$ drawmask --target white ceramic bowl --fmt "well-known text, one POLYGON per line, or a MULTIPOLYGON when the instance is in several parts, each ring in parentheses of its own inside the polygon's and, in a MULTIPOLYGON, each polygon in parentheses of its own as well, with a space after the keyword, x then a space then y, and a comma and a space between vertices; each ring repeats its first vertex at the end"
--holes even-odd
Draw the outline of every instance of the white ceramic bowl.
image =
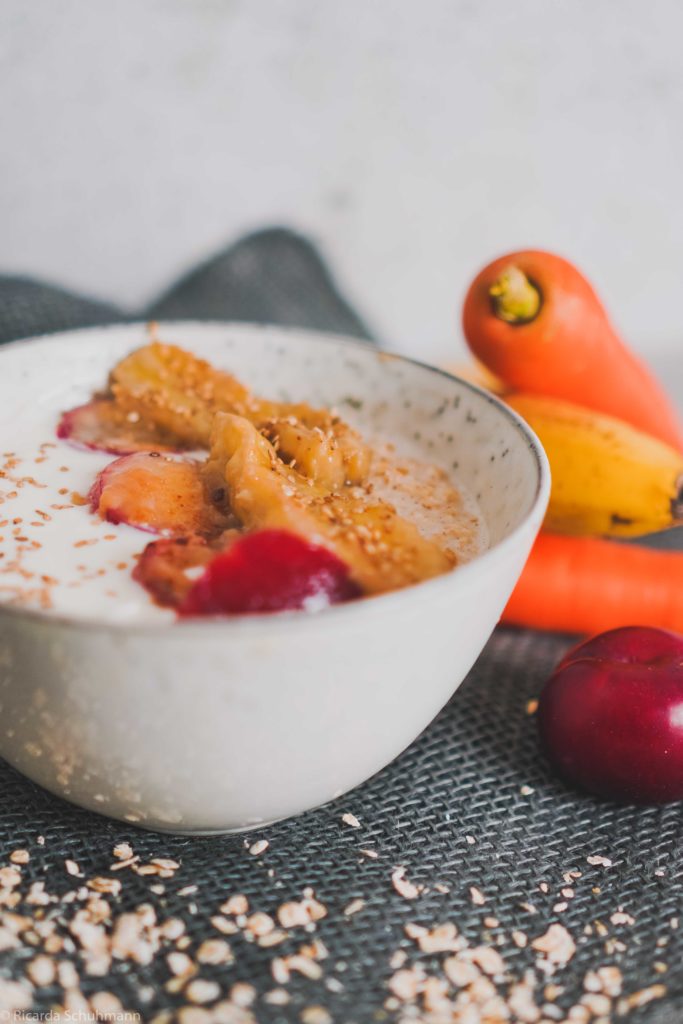
MULTIPOLYGON (((0 606, 0 755, 35 782, 79 805, 154 829, 199 833, 246 829, 317 806, 355 787, 389 763, 423 730, 461 683, 489 637, 521 571, 545 512, 550 477, 541 444, 516 415, 493 397, 443 372, 336 337, 301 331, 240 325, 180 323, 161 326, 160 335, 230 370, 267 395, 333 406, 367 433, 393 438, 398 448, 442 466, 477 497, 491 537, 491 549, 451 573, 401 591, 313 614, 293 613, 233 620, 140 625, 88 621, 0 606)), ((11 448, 32 410, 54 423, 60 411, 85 399, 102 384, 115 360, 147 340, 142 324, 74 332, 17 343, 0 349, 0 424, 4 448, 11 448)))

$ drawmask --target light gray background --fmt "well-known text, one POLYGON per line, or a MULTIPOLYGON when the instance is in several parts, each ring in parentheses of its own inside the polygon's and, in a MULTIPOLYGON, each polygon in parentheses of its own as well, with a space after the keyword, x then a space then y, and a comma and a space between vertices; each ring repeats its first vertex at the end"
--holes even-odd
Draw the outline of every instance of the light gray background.
POLYGON ((683 4, 675 0, 268 0, 3 0, 0 6, 1 108, 0 270, 36 274, 131 307, 152 296, 185 268, 245 231, 272 222, 292 224, 318 239, 347 291, 386 343, 433 360, 459 354, 459 303, 468 280, 481 263, 507 249, 531 244, 563 252, 587 269, 609 304, 617 322, 640 349, 676 362, 683 330, 683 4))

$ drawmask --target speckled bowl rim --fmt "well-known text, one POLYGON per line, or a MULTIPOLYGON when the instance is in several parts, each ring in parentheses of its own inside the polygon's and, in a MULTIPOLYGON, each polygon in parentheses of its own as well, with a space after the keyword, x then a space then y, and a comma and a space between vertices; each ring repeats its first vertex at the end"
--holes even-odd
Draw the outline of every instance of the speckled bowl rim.
MULTIPOLYGON (((493 394, 450 372, 417 359, 388 351, 352 337, 295 326, 262 324, 245 321, 195 320, 158 320, 160 334, 167 328, 189 330, 234 328, 287 336, 292 343, 315 341, 325 345, 360 350, 387 360, 396 361, 456 382, 494 407, 522 437, 534 457, 537 476, 533 502, 523 518, 509 535, 469 561, 439 576, 390 592, 334 605, 311 615, 293 611, 241 615, 234 618, 216 616, 169 622, 141 623, 99 621, 0 603, 0 618, 22 619, 43 626, 84 630, 88 632, 180 637, 189 633, 267 629, 272 631, 310 628, 343 617, 359 616, 371 604, 374 611, 390 614, 397 604, 451 586, 455 577, 466 582, 472 575, 485 571, 517 542, 541 507, 545 510, 550 495, 550 470, 546 454, 537 436, 520 416, 493 394)), ((44 333, 0 344, 0 361, 5 350, 69 336, 86 339, 103 331, 120 333, 146 328, 148 321, 138 320, 44 333)))

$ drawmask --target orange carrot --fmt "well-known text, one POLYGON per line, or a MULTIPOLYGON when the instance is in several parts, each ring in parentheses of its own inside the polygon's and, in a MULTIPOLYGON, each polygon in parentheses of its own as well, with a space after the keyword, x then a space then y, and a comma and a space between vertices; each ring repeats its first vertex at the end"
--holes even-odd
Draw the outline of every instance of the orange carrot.
POLYGON ((676 411, 653 375, 619 337, 589 282, 571 263, 551 253, 531 250, 511 253, 492 262, 477 275, 466 296, 463 312, 463 328, 471 350, 491 371, 513 389, 560 398, 616 417, 682 450, 683 435, 676 411))
POLYGON ((599 539, 570 537, 543 532, 538 537, 526 566, 502 617, 503 622, 532 628, 591 634, 626 625, 652 626, 683 632, 683 552, 658 550, 599 539))

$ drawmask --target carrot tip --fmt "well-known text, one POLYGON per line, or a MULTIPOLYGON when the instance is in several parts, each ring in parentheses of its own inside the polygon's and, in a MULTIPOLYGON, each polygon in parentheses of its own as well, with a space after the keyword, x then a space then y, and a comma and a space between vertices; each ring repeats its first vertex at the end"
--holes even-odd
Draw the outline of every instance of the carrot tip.
POLYGON ((526 276, 523 271, 513 264, 504 269, 493 284, 489 288, 489 294, 491 298, 494 312, 499 319, 511 324, 523 324, 531 322, 537 316, 541 306, 541 295, 539 291, 526 276))

